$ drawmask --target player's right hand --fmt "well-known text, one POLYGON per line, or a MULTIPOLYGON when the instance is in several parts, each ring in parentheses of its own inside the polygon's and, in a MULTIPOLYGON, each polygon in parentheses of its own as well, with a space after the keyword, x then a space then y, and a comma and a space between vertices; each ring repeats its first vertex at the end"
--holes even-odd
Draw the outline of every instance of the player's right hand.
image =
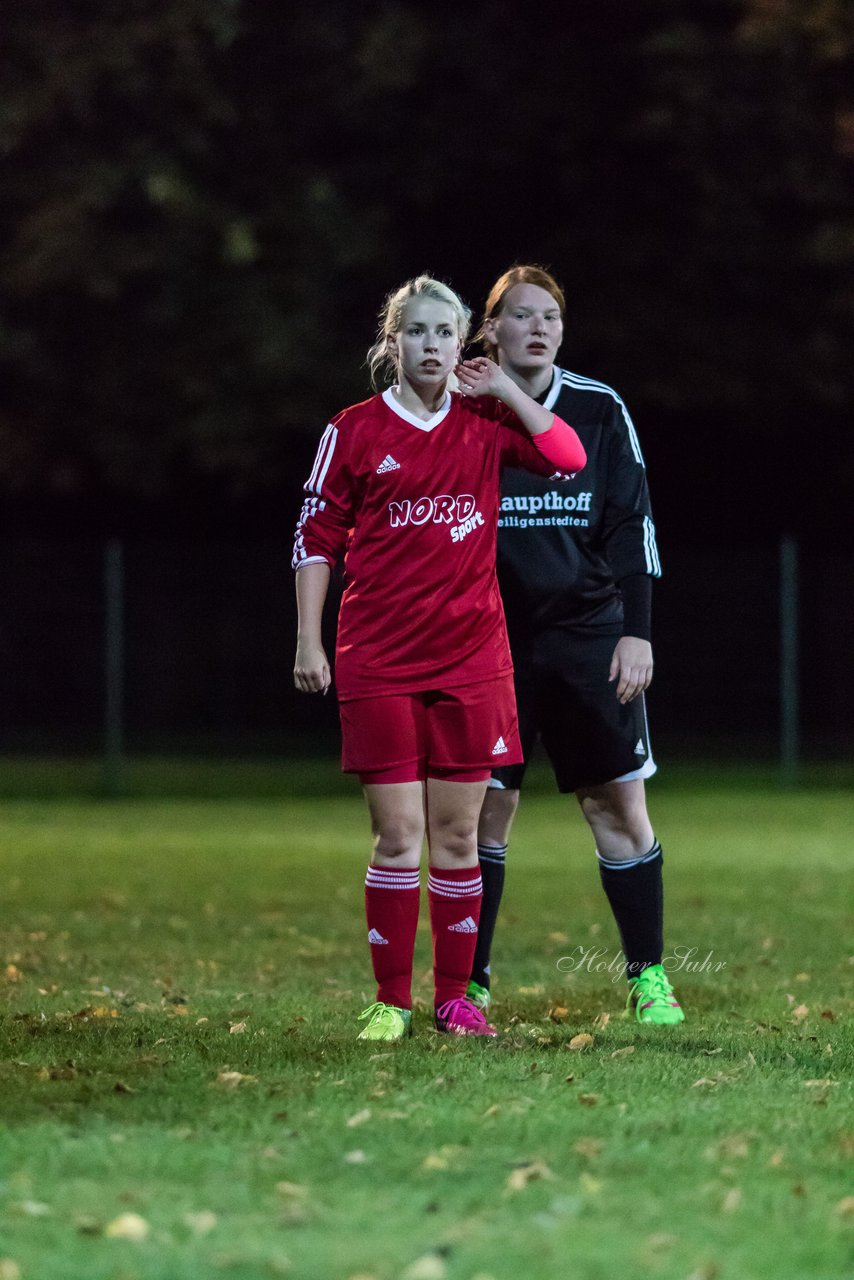
POLYGON ((297 689, 306 693, 321 692, 326 695, 332 683, 331 672, 327 656, 321 644, 298 642, 294 673, 294 682, 297 689))

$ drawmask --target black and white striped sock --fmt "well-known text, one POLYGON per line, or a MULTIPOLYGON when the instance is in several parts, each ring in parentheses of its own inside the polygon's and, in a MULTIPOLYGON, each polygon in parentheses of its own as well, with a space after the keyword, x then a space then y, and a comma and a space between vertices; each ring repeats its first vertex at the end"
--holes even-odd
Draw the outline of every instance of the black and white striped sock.
POLYGON ((477 942, 471 976, 472 980, 488 989, 490 985, 490 963, 492 944, 504 885, 507 845, 488 845, 478 844, 478 854, 483 885, 483 893, 477 942))
POLYGON ((627 861, 606 860, 597 852, 601 881, 619 929, 626 965, 627 977, 632 978, 650 965, 661 963, 663 951, 663 892, 662 869, 663 856, 660 843, 656 840, 651 849, 639 858, 627 861))

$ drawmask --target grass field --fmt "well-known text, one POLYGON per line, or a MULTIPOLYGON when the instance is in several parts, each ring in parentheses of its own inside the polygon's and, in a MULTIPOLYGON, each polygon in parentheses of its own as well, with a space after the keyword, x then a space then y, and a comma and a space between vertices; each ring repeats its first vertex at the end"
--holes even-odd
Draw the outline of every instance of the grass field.
POLYGON ((568 1276, 586 1280, 836 1280, 854 1275, 854 1132, 850 899, 851 791, 831 784, 782 793, 765 777, 733 774, 715 783, 685 774, 651 789, 655 826, 665 848, 668 951, 695 948, 694 965, 671 974, 689 1017, 684 1028, 642 1029, 622 1016, 623 987, 591 964, 571 972, 559 960, 593 947, 613 956, 615 940, 585 831, 567 801, 542 790, 530 796, 516 827, 496 959, 497 1043, 450 1041, 429 1030, 429 931, 419 933, 416 1036, 403 1046, 357 1046, 355 1017, 373 997, 361 907, 367 828, 359 796, 322 774, 319 797, 277 795, 274 784, 235 799, 147 795, 111 802, 78 796, 61 771, 46 769, 0 811, 3 940, 0 1072, 0 1280, 252 1280, 283 1275, 316 1280, 497 1280, 568 1276), (569 1047, 581 1032, 593 1038, 587 1049, 569 1047))

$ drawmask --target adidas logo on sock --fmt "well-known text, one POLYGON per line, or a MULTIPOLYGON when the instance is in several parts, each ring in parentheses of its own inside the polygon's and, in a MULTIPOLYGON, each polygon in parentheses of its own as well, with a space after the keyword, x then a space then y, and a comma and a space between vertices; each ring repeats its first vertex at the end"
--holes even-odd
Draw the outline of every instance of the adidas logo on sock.
POLYGON ((506 753, 508 749, 501 735, 492 749, 492 755, 496 755, 506 753))
POLYGON ((639 755, 645 755, 646 751, 642 739, 639 738, 637 743, 634 749, 634 754, 639 755))
POLYGON ((448 926, 449 931, 464 933, 476 933, 479 928, 471 916, 467 916, 464 920, 452 925, 448 926))
POLYGON ((384 938, 379 931, 374 928, 371 928, 368 934, 369 943, 373 945, 388 945, 388 939, 384 938))
POLYGON ((388 454, 380 465, 376 468, 376 474, 380 474, 392 471, 396 469, 400 469, 400 464, 395 461, 392 455, 388 454))

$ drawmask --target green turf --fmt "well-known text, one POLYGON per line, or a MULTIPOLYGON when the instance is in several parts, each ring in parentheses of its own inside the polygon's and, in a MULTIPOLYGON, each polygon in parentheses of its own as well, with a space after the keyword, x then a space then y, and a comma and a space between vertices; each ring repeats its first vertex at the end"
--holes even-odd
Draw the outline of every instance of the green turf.
POLYGON ((651 805, 665 849, 669 948, 694 948, 702 971, 671 973, 689 1018, 680 1028, 642 1029, 621 1016, 624 988, 594 966, 613 954, 614 937, 584 829, 565 798, 539 793, 523 807, 511 852, 496 966, 497 1042, 458 1042, 429 1030, 429 933, 420 933, 414 1040, 398 1047, 356 1044, 356 1016, 373 997, 361 909, 367 826, 359 797, 221 800, 7 799, 0 820, 4 938, 0 1072, 0 1280, 253 1280, 271 1276, 432 1280, 577 1276, 582 1280, 835 1280, 852 1275, 852 985, 854 961, 845 913, 850 879, 851 795, 831 788, 782 793, 758 780, 742 786, 656 785, 651 805), (144 1220, 149 1233, 140 1241, 109 1237, 104 1229, 128 1213, 144 1220), (606 951, 575 973, 558 964, 580 948, 606 951), (579 1032, 594 1037, 588 1049, 568 1048, 579 1032))

